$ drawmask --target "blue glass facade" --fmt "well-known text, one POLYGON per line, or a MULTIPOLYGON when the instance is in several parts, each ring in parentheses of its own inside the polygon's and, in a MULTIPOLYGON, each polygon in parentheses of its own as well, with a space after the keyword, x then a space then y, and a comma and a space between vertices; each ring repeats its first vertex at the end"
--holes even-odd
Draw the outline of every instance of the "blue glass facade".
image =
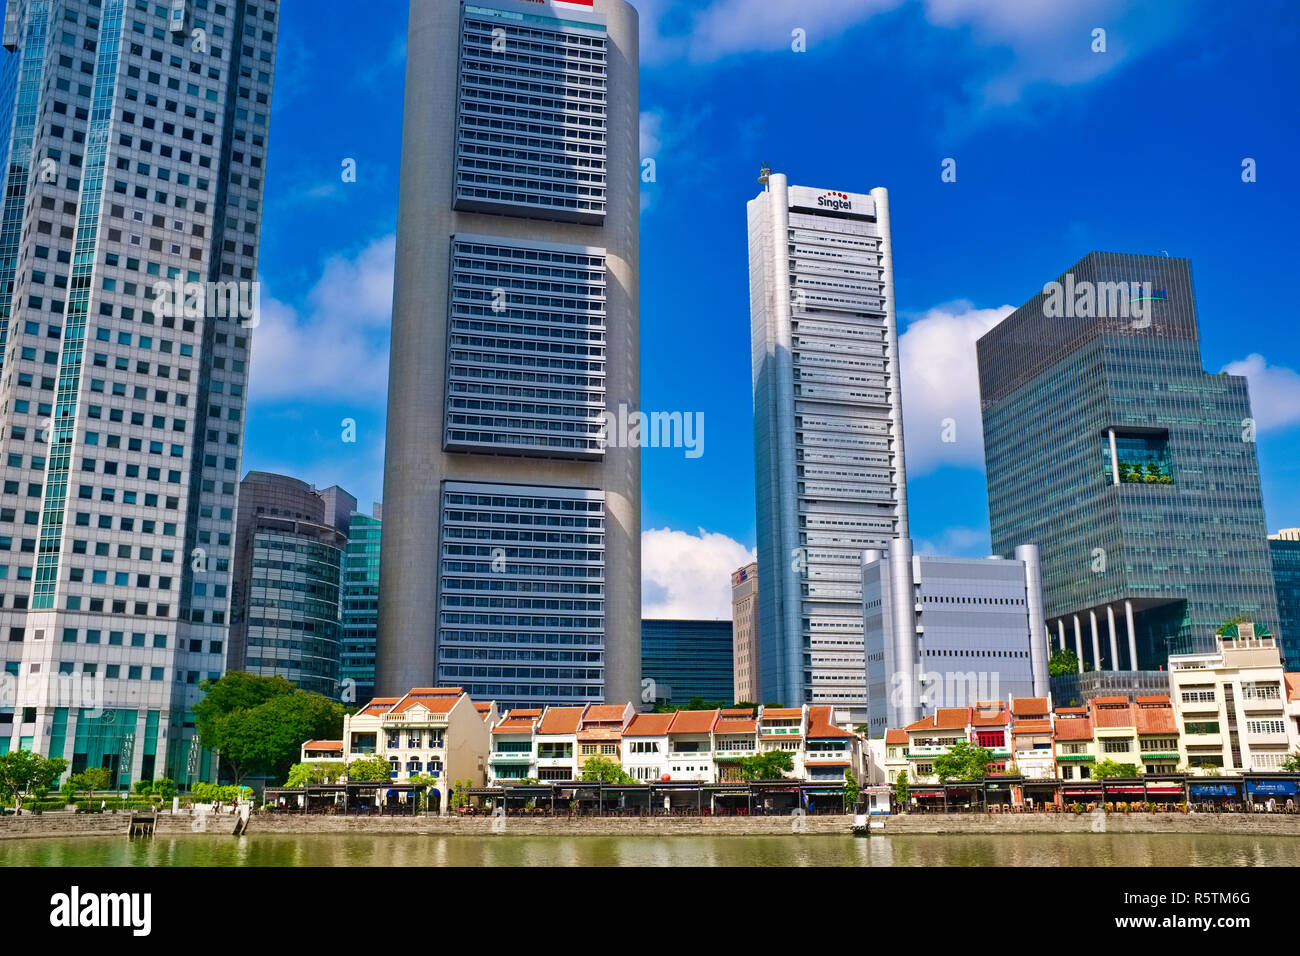
POLYGON ((733 662, 733 630, 731 621, 714 621, 642 619, 641 657, 643 686, 658 689, 660 704, 685 705, 695 696, 710 702, 734 703, 733 662), (654 685, 645 685, 647 679, 653 681, 654 685))
POLYGON ((1271 554, 1280 623, 1279 639, 1288 672, 1300 670, 1300 539, 1288 540, 1273 538, 1268 543, 1271 554))
POLYGON ((1183 259, 1093 252, 1052 283, 1066 290, 1064 315, 1049 286, 983 337, 977 345, 993 551, 1006 556, 1019 543, 1035 543, 1040 547, 1045 614, 1054 642, 1071 643, 1097 669, 1145 668, 1163 665, 1169 653, 1212 650, 1214 630, 1227 619, 1243 613, 1274 632, 1279 622, 1267 544, 1253 423, 1245 378, 1202 370, 1190 263, 1183 259), (1114 291, 1133 288, 1132 283, 1144 283, 1146 310, 1114 291))

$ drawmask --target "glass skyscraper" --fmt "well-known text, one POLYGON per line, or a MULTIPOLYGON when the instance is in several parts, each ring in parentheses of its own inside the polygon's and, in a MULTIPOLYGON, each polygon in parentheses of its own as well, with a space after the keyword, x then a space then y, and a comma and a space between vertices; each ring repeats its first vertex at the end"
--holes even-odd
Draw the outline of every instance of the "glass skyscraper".
POLYGON ((205 774, 210 761, 194 740, 191 711, 201 681, 225 670, 236 496, 242 444, 251 328, 256 324, 256 271, 279 8, 277 0, 10 0, 5 11, 0 109, 5 182, 0 241, 0 650, 6 671, 0 710, 0 748, 28 748, 68 758, 72 768, 107 766, 117 781, 165 775, 183 783, 205 774))
POLYGON ((382 512, 380 504, 375 504, 373 516, 354 512, 349 519, 347 544, 343 570, 342 648, 341 679, 354 682, 356 703, 364 703, 374 696, 375 674, 375 655, 380 578, 379 574, 382 531, 382 512))
POLYGON ((443 0, 411 4, 388 412, 376 683, 378 693, 401 694, 413 686, 452 685, 508 706, 637 700, 640 674, 640 452, 604 435, 605 415, 639 410, 638 284, 640 191, 637 13, 625 0, 443 0))
POLYGON ((1021 542, 1039 545, 1045 615, 1054 644, 1071 647, 1096 669, 1147 669, 1163 665, 1169 653, 1213 650, 1215 629, 1240 614, 1276 633, 1278 621, 1247 383, 1243 377, 1205 372, 1202 367, 1190 263, 1180 258, 1092 252, 980 339, 977 346, 993 551, 1006 556, 1021 542))
POLYGON ((793 707, 805 704, 833 705, 837 722, 867 720, 867 694, 862 621, 860 560, 864 549, 882 549, 908 533, 898 349, 887 191, 880 187, 864 195, 791 186, 782 174, 764 174, 766 190, 748 204, 758 557, 758 665, 761 700, 793 707))
POLYGON ((641 653, 643 686, 653 691, 656 702, 684 706, 695 696, 711 703, 731 704, 735 702, 733 662, 733 626, 731 621, 646 619, 642 623, 642 642, 641 653), (654 683, 645 686, 646 679, 654 683))

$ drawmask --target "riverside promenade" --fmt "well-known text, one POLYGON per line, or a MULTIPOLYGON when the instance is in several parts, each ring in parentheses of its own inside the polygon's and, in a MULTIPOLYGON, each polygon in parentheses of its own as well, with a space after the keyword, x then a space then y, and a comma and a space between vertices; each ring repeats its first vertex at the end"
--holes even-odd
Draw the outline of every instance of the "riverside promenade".
MULTIPOLYGON (((854 831, 853 815, 734 817, 675 817, 513 816, 502 819, 483 816, 367 816, 254 814, 248 822, 248 835, 255 839, 258 834, 386 834, 577 836, 617 835, 688 836, 846 835, 854 831)), ((1225 813, 1110 813, 1100 814, 911 814, 872 817, 870 833, 891 835, 922 834, 1183 833, 1300 836, 1300 815, 1225 813)), ((0 839, 44 838, 119 835, 126 841, 130 814, 79 814, 50 812, 0 817, 0 839)), ((202 815, 183 812, 159 814, 156 833, 160 836, 192 835, 230 838, 235 824, 232 815, 202 815)))

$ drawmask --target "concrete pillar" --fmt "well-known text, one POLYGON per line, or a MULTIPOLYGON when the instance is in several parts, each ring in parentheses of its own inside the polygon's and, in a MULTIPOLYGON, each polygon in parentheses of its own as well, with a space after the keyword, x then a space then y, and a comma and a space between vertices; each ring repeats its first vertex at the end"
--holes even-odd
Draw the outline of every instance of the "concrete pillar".
POLYGON ((1064 620, 1058 617, 1057 622, 1058 640, 1060 649, 1065 649, 1065 637, 1064 620))
POLYGON ((1115 431, 1113 427, 1108 429, 1109 444, 1112 468, 1112 483, 1118 486, 1121 482, 1118 467, 1117 445, 1115 431))
POLYGON ((1113 605, 1108 604, 1106 607, 1108 623, 1110 652, 1112 656, 1112 663, 1111 670, 1119 670, 1117 633, 1114 609, 1113 605))
POLYGON ((1128 640, 1130 659, 1130 670, 1134 671, 1138 670, 1138 660, 1136 644, 1136 640, 1135 625, 1132 601, 1127 598, 1124 603, 1128 635, 1128 640))
POLYGON ((1097 614, 1095 609, 1090 609, 1092 648, 1094 669, 1100 669, 1101 654, 1100 650, 1098 626, 1097 614))
POLYGON ((1080 617, 1076 614, 1073 616, 1075 648, 1078 666, 1078 671, 1082 674, 1084 657, 1083 652, 1080 617))
MULTIPOLYGON (((1051 650, 1050 639, 1048 635, 1042 598, 1041 573, 1038 548, 1035 544, 1019 545, 1014 550, 1014 558, 1023 563, 1030 642, 1030 658, 1033 692, 1034 696, 1046 696, 1050 688, 1048 662, 1051 650)), ((1058 631, 1063 642, 1063 624, 1058 619, 1058 631)))

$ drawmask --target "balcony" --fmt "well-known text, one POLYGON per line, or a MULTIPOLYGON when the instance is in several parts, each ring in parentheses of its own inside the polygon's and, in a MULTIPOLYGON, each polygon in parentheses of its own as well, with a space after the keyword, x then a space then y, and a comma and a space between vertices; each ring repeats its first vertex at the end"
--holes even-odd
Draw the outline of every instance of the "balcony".
POLYGON ((527 752, 492 752, 490 756, 490 761, 494 763, 531 763, 533 758, 531 754, 527 752))

